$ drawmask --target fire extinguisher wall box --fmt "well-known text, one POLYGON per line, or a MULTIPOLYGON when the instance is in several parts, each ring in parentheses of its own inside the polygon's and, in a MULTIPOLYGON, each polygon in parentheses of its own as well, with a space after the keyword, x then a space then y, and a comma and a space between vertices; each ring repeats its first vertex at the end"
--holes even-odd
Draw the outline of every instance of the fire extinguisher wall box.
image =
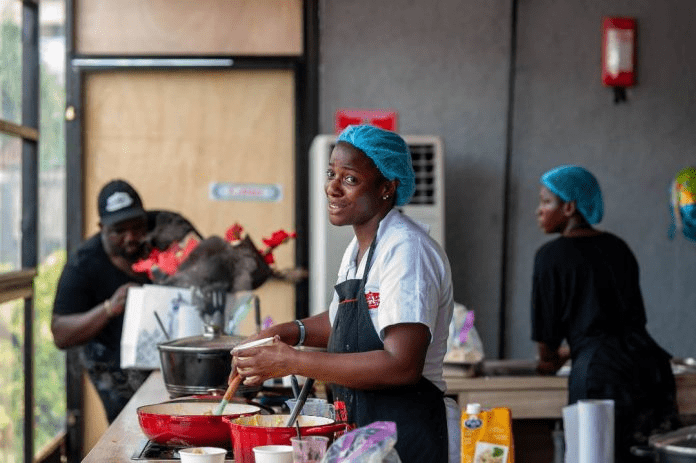
POLYGON ((636 58, 635 54, 636 48, 636 22, 634 18, 620 17, 604 17, 602 24, 602 81, 604 85, 614 87, 629 87, 635 85, 636 79, 636 58))

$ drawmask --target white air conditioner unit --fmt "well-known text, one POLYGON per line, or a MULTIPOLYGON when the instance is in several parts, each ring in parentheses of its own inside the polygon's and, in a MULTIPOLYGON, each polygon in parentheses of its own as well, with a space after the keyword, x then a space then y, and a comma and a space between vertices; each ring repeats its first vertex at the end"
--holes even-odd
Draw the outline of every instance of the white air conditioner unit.
MULTIPOLYGON (((310 230, 309 251, 310 263, 309 290, 310 316, 326 311, 333 295, 333 288, 344 251, 353 236, 352 226, 337 227, 331 224, 328 219, 326 195, 324 189, 326 174, 330 156, 337 139, 337 135, 317 135, 311 144, 309 158, 310 166, 309 170, 310 180, 309 190, 310 202, 309 208, 310 230)), ((403 212, 417 221, 429 225, 430 235, 444 247, 444 156, 441 138, 434 136, 407 135, 403 137, 409 147, 416 176, 416 191, 410 203, 400 208, 403 212)))

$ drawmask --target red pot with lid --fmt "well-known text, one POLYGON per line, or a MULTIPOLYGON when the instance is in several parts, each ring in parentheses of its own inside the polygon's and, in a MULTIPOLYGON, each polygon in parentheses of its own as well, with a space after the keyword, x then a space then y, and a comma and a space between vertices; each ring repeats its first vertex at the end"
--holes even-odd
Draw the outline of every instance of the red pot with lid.
MULTIPOLYGON (((255 415, 235 418, 231 417, 222 418, 224 422, 228 424, 228 430, 233 446, 234 459, 236 463, 255 463, 255 458, 253 452, 254 447, 265 445, 291 445, 290 438, 298 435, 297 426, 288 427, 284 426, 290 415, 255 415)), ((305 415, 301 415, 297 417, 301 436, 317 435, 329 437, 329 442, 333 441, 335 433, 346 431, 346 423, 338 423, 329 418, 305 415)))

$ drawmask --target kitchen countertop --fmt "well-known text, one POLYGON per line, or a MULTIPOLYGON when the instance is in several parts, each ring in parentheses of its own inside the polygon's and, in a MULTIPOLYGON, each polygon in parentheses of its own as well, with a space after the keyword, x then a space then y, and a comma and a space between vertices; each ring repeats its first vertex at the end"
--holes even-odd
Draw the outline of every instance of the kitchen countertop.
MULTIPOLYGON (((444 377, 447 384, 447 394, 454 396, 462 409, 468 403, 480 403, 483 408, 502 407, 511 408, 512 419, 562 419, 562 409, 567 403, 567 376, 543 376, 535 373, 535 362, 531 360, 494 360, 484 362, 479 376, 470 377, 471 370, 463 366, 446 367, 444 377)), ((684 416, 696 416, 696 368, 685 371, 678 371, 675 375, 679 413, 684 416)))
MULTIPOLYGON (((103 463, 132 462, 131 457, 139 450, 147 440, 140 427, 137 415, 137 408, 143 405, 163 402, 169 399, 160 371, 154 371, 127 404, 111 425, 107 429, 96 444, 82 461, 86 462, 103 463)), ((168 460, 147 460, 151 462, 165 462, 168 460)))
MULTIPOLYGON (((510 407, 513 419, 559 419, 566 400, 567 376, 547 376, 531 375, 523 362, 500 363, 488 362, 488 371, 498 375, 509 371, 509 376, 488 376, 466 377, 466 371, 449 368, 446 372, 447 393, 456 397, 461 407, 470 402, 480 403, 484 407, 510 407)), ((139 426, 136 409, 141 406, 170 400, 167 392, 160 371, 154 371, 106 431, 82 462, 89 463, 101 463, 132 462, 131 457, 144 446, 146 438, 139 426)), ((682 415, 696 415, 696 373, 676 375, 679 410, 682 415)), ((167 463, 167 460, 148 460, 148 462, 167 463)))

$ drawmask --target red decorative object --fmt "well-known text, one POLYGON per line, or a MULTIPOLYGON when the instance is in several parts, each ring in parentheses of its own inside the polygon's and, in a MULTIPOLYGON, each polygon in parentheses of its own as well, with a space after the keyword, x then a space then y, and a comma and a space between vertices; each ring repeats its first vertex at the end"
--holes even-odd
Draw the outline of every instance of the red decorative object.
POLYGON ((340 133, 343 129, 349 125, 370 124, 383 129, 393 131, 397 131, 397 115, 396 111, 383 109, 371 110, 347 109, 343 109, 336 112, 335 127, 336 134, 340 133))
POLYGON ((274 248, 287 241, 291 238, 295 238, 297 234, 293 232, 290 234, 283 230, 279 230, 274 232, 270 238, 263 238, 262 241, 266 245, 266 249, 263 251, 261 253, 266 263, 271 264, 275 262, 272 252, 274 248))
POLYGON ((180 242, 173 242, 166 251, 162 251, 157 248, 153 248, 147 258, 139 261, 132 265, 133 271, 140 273, 147 272, 151 280, 155 279, 154 272, 162 272, 168 275, 173 275, 180 265, 200 242, 193 234, 189 234, 180 242))
MULTIPOLYGON (((198 245, 200 241, 197 236, 189 234, 181 242, 174 242, 164 251, 153 247, 148 257, 133 264, 132 269, 137 273, 147 272, 151 280, 156 281, 156 274, 174 275, 181 264, 198 245)), ((272 251, 280 245, 297 236, 295 232, 289 233, 284 230, 278 230, 269 237, 262 240, 266 247, 258 252, 269 266, 275 262, 272 251)), ((233 245, 243 239, 244 228, 236 222, 225 231, 225 240, 233 245)))
POLYGON ((243 227, 237 223, 233 224, 226 232, 225 237, 226 241, 233 242, 241 240, 242 238, 243 227))

